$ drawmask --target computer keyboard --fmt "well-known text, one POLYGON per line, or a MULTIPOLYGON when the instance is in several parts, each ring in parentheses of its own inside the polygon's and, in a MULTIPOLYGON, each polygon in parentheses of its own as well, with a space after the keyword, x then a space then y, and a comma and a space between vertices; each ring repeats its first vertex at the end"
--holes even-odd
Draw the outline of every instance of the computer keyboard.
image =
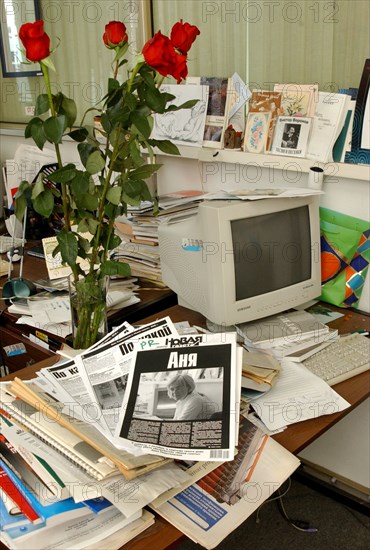
POLYGON ((331 386, 336 384, 363 372, 370 369, 370 339, 363 335, 356 333, 340 337, 337 341, 309 358, 302 363, 312 372, 324 380, 331 386))

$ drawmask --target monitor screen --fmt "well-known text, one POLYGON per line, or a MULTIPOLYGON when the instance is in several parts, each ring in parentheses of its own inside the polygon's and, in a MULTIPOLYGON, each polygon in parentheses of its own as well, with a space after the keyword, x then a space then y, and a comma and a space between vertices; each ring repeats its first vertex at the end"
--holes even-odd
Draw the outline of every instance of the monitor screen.
POLYGON ((205 201, 200 204, 197 214, 181 222, 170 224, 159 224, 159 241, 162 276, 163 281, 178 294, 178 303, 200 312, 211 322, 223 325, 232 325, 250 321, 285 311, 320 296, 321 285, 319 205, 318 194, 298 197, 262 199, 253 201, 205 201))
POLYGON ((231 228, 234 257, 235 285, 235 297, 237 301, 271 292, 300 282, 309 279, 311 274, 311 248, 309 213, 307 205, 299 208, 281 211, 254 217, 231 220, 231 228), (258 270, 259 277, 254 276, 258 270))

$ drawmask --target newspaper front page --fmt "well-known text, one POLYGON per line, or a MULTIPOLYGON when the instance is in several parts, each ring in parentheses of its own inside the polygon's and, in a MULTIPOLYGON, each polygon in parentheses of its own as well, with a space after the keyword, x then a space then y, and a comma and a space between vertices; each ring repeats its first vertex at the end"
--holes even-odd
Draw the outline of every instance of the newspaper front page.
POLYGON ((118 416, 126 390, 128 376, 131 368, 132 353, 136 342, 142 339, 149 339, 167 336, 178 336, 177 330, 169 317, 162 319, 141 327, 129 333, 114 339, 110 339, 103 345, 87 350, 76 357, 75 361, 88 392, 90 403, 95 405, 101 413, 108 437, 113 435, 117 422, 118 416))
POLYGON ((151 338, 138 343, 127 383, 127 387, 115 433, 115 438, 118 444, 126 441, 145 452, 176 459, 224 461, 232 460, 234 456, 238 428, 241 372, 241 355, 237 347, 235 333, 228 334, 192 335, 159 339, 151 338))

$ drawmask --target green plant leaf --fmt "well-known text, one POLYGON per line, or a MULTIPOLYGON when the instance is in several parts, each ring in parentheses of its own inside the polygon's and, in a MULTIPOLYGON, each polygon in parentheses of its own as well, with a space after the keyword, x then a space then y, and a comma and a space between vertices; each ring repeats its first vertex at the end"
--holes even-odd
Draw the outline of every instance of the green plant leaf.
POLYGON ((71 189, 74 196, 77 196, 81 194, 86 193, 89 191, 90 176, 87 172, 77 171, 76 174, 75 178, 72 180, 71 185, 71 189))
POLYGON ((103 170, 105 166, 105 161, 103 157, 100 152, 101 151, 94 151, 88 158, 86 164, 86 170, 92 175, 97 173, 103 170))
POLYGON ((91 211, 95 211, 98 207, 98 200, 96 196, 90 195, 89 193, 85 193, 83 194, 78 196, 78 198, 76 195, 76 202, 78 206, 79 210, 81 208, 91 211))
POLYGON ((27 202, 26 198, 24 194, 19 194, 18 196, 19 190, 18 188, 18 191, 15 197, 15 210, 16 218, 21 221, 23 220, 26 208, 27 208, 27 202))
POLYGON ((131 270, 129 265, 125 263, 121 262, 117 262, 110 260, 106 260, 108 261, 103 262, 101 266, 101 271, 103 275, 119 275, 123 277, 131 275, 131 270))
POLYGON ((97 151, 97 148, 89 143, 79 143, 77 147, 80 157, 82 163, 85 168, 86 168, 87 161, 90 155, 95 151, 97 151))
POLYGON ((61 104, 64 116, 65 114, 67 127, 72 127, 76 119, 77 115, 77 108, 76 104, 74 100, 66 97, 67 96, 63 96, 62 105, 61 104))
POLYGON ((174 155, 180 155, 180 152, 177 146, 170 141, 168 140, 148 140, 148 142, 151 146, 156 147, 157 147, 163 152, 174 155))
POLYGON ((146 116, 142 116, 135 111, 131 113, 131 119, 133 123, 135 126, 144 137, 148 139, 150 135, 151 131, 151 127, 146 116))
POLYGON ((40 115, 46 113, 50 108, 48 96, 47 94, 41 94, 37 97, 35 107, 35 115, 40 115))
POLYGON ((67 164, 53 173, 48 176, 48 178, 52 181, 56 183, 63 183, 68 182, 72 180, 76 177, 77 172, 76 167, 72 164, 67 164))
POLYGON ((53 211, 54 205, 54 197, 50 189, 46 188, 34 198, 32 200, 33 207, 36 212, 47 218, 50 216, 53 211))
POLYGON ((159 113, 164 113, 166 106, 166 101, 165 94, 163 94, 156 88, 150 87, 146 87, 144 91, 143 97, 148 105, 154 112, 159 113))
POLYGON ((47 139, 44 132, 44 124, 42 120, 40 119, 33 119, 33 123, 30 129, 30 131, 32 138, 37 146, 40 150, 43 150, 44 144, 46 143, 47 139))
POLYGON ((78 254, 78 241, 77 236, 73 233, 64 229, 63 229, 57 234, 57 239, 60 249, 62 260, 72 267, 75 266, 78 254))
POLYGON ((129 144, 129 150, 130 156, 136 166, 141 166, 145 162, 141 154, 140 148, 136 140, 132 140, 129 144))
POLYGON ((161 164, 150 164, 146 163, 132 171, 131 171, 129 175, 130 179, 145 179, 149 177, 154 173, 159 170, 159 168, 163 165, 161 164))
POLYGON ((52 143, 57 144, 61 143, 63 134, 65 127, 66 119, 64 115, 60 115, 56 117, 50 117, 44 121, 43 127, 45 135, 48 141, 52 143))
POLYGON ((166 110, 166 112, 176 111, 182 109, 187 109, 191 108, 197 104, 199 100, 197 99, 193 100, 190 100, 178 106, 171 104, 166 110))
POLYGON ((73 140, 78 142, 82 142, 86 139, 89 134, 88 130, 85 128, 79 128, 68 133, 67 135, 73 139, 73 140))
POLYGON ((107 193, 107 198, 109 201, 110 202, 116 205, 119 205, 121 196, 121 188, 117 186, 110 188, 107 193))

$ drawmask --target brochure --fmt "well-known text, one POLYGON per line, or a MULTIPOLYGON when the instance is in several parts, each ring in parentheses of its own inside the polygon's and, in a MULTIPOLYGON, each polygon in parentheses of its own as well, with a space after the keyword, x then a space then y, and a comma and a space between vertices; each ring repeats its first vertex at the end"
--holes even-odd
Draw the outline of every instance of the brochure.
POLYGON ((285 116, 280 116, 277 121, 271 151, 273 154, 294 156, 299 157, 305 157, 307 152, 307 146, 309 138, 312 119, 307 117, 285 116))

